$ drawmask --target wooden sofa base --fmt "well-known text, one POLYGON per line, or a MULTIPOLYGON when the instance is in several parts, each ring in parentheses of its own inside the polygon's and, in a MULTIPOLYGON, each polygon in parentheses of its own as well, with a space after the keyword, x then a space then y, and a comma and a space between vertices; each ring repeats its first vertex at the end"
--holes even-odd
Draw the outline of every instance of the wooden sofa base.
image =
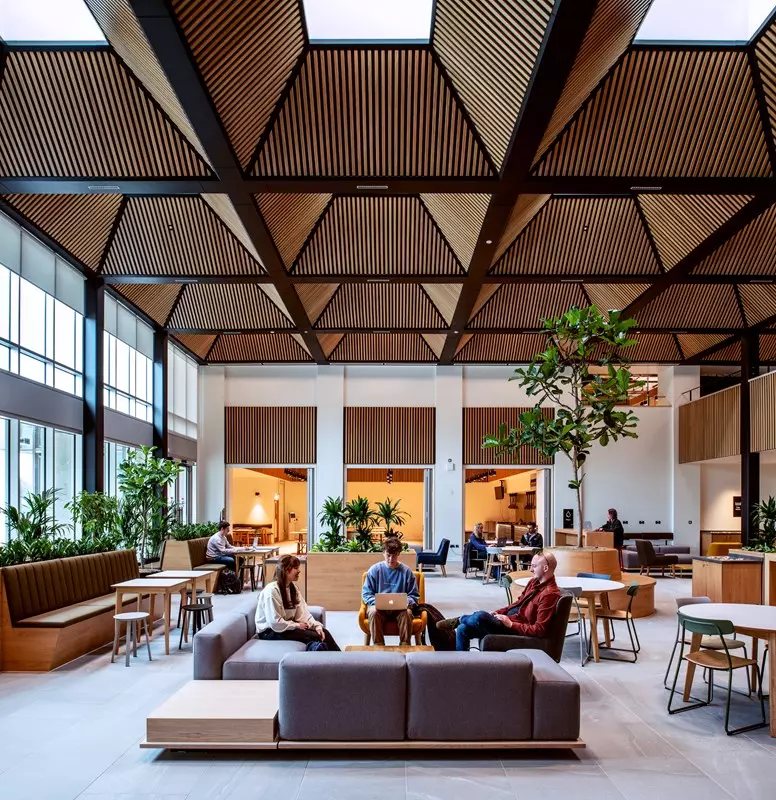
POLYGON ((515 750, 560 749, 586 749, 586 743, 580 739, 565 741, 561 740, 543 741, 534 740, 516 741, 455 741, 421 740, 347 742, 278 740, 271 742, 236 742, 232 743, 220 742, 215 743, 201 742, 155 742, 141 741, 139 747, 147 749, 196 750, 419 750, 446 749, 486 750, 507 749, 515 750))

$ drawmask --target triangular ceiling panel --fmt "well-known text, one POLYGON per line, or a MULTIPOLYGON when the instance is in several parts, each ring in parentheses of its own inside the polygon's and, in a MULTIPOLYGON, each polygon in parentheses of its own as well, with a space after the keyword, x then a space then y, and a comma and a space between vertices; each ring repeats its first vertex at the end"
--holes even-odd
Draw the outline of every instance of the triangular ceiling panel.
POLYGON ((521 194, 511 212, 501 238, 498 243, 492 259, 494 265, 517 237, 543 207, 552 196, 548 194, 521 194))
POLYGON ((691 358, 707 349, 716 345, 728 338, 727 334, 679 334, 677 337, 683 354, 685 358, 691 358))
POLYGON ((711 254, 693 270, 693 274, 716 275, 776 275, 776 206, 772 206, 765 211, 711 254))
POLYGON ((494 173, 464 113, 431 52, 425 48, 380 49, 365 47, 323 47, 310 49, 260 151, 252 173, 257 176, 399 177, 403 176, 488 177, 494 173))
POLYGON ((172 5, 241 165, 247 168, 276 105, 304 48, 305 36, 300 3, 283 0, 233 0, 215 3, 198 0, 173 0, 172 5))
POLYGON ((155 322, 161 326, 165 325, 183 287, 177 284, 115 284, 111 287, 120 293, 155 322))
POLYGON ((751 200, 749 196, 703 195, 642 195, 638 198, 664 266, 671 269, 751 200))
POLYGON ((447 323, 418 284, 400 283, 346 283, 341 286, 328 305, 316 324, 316 328, 347 329, 359 328, 376 329, 419 328, 447 328, 447 323))
POLYGON ((283 314, 291 321, 292 317, 282 299, 278 290, 274 284, 270 283, 259 283, 259 287, 273 304, 278 307, 283 314))
POLYGON ((676 47, 663 49, 641 48, 632 50, 616 65, 588 102, 536 167, 537 175, 659 177, 771 176, 771 168, 746 50, 720 47, 690 49, 676 47))
POLYGON ((296 193, 282 194, 277 193, 256 195, 260 210, 282 259, 287 268, 291 267, 316 223, 324 211, 331 198, 331 194, 306 194, 296 193))
POLYGON ((691 328, 742 328, 743 324, 734 290, 733 285, 679 284, 669 288, 635 315, 639 327, 672 329, 691 328))
POLYGON ((760 337, 760 350, 759 354, 761 363, 766 363, 772 365, 776 362, 776 336, 770 335, 764 335, 760 337))
POLYGON ((202 194, 201 198, 213 211, 230 230, 257 262, 263 263, 234 206, 226 194, 202 194))
POLYGON ((469 267, 488 207, 491 195, 481 194, 448 194, 420 194, 421 198, 465 269, 469 267))
POLYGON ((469 318, 470 320, 474 318, 500 287, 500 284, 491 283, 489 284, 483 284, 474 305, 469 318))
POLYGON ((307 350, 300 345, 291 334, 220 334, 208 356, 208 362, 247 362, 270 363, 291 363, 308 362, 312 360, 307 350))
POLYGON ((547 349, 547 340, 545 336, 538 334, 476 334, 471 336, 459 350, 454 359, 455 363, 528 363, 537 354, 547 349))
POLYGON ((456 349, 456 355, 461 352, 461 351, 469 342, 472 338, 472 334, 467 334, 465 333, 461 335, 458 345, 456 349))
POLYGON ((297 343, 301 347, 310 355, 310 352, 306 342, 305 342, 304 338, 301 334, 293 333, 292 332, 291 336, 297 343))
POLYGON ((640 363, 647 363, 662 362, 677 363, 682 361, 682 357, 673 334, 644 334, 640 333, 633 336, 637 343, 630 347, 623 350, 622 355, 630 361, 640 363))
POLYGON ((423 288, 426 292, 447 323, 451 324, 458 302, 462 288, 462 284, 423 284, 423 288))
POLYGON ((190 351, 202 359, 206 357, 216 338, 216 334, 186 334, 180 333, 173 336, 177 340, 190 351))
POLYGON ((650 284, 638 284, 634 283, 618 284, 585 283, 584 288, 591 302, 606 316, 609 310, 624 310, 648 288, 650 284))
POLYGON ((420 334, 390 334, 372 333, 370 334, 346 334, 329 357, 332 362, 402 363, 410 362, 431 363, 436 362, 436 356, 420 334))
POLYGON ((776 286, 760 284, 744 284, 739 286, 739 291, 746 318, 748 325, 756 325, 771 317, 776 316, 776 286))
POLYGON ((137 79, 110 49, 57 49, 53 50, 12 50, 5 56, 0 94, 0 174, 14 176, 143 178, 176 176, 197 177, 210 175, 210 169, 158 106, 150 99, 137 79))
POLYGON ((461 2, 457 0, 436 0, 432 44, 438 54, 495 161, 500 166, 505 156, 549 21, 553 6, 552 0, 503 0, 497 3, 481 2, 461 2))
POLYGON ((521 284, 509 283, 502 286, 469 324, 469 328, 519 328, 538 329, 542 327, 541 318, 555 317, 564 313, 574 306, 583 307, 587 305, 585 297, 578 284, 546 283, 521 284))
POLYGON ((537 215, 493 268, 491 274, 502 275, 525 274, 632 274, 659 273, 659 268, 634 201, 629 198, 554 197, 537 215))
POLYGON ((111 194, 89 195, 65 195, 55 194, 41 195, 26 194, 22 195, 6 195, 3 199, 76 258, 95 271, 100 262, 121 203, 121 196, 111 194))
POLYGON ((256 275, 264 273, 264 269, 206 204, 197 196, 179 197, 129 197, 109 249, 102 271, 109 275, 256 275))
POLYGON ((296 284, 295 288, 310 321, 314 325, 339 287, 339 284, 329 284, 309 283, 307 284, 296 284))
POLYGON ((243 329, 286 329, 292 327, 291 323, 256 284, 210 284, 186 285, 169 323, 170 328, 210 331, 237 331, 243 329))
POLYGON ((445 334, 422 334, 423 338, 438 358, 441 357, 442 352, 447 338, 445 334))
POLYGON ((716 351, 706 356, 701 360, 704 362, 731 362, 737 364, 741 364, 742 354, 741 340, 739 339, 723 348, 716 351))
POLYGON ((327 359, 343 338, 344 334, 317 334, 317 337, 327 359))
POLYGON ((299 275, 374 275, 417 274, 460 276, 465 274, 453 251, 440 233, 429 213, 417 197, 403 196, 372 198, 346 196, 335 198, 298 259, 292 272, 299 275))
POLYGON ((772 23, 756 44, 755 52, 761 76, 771 130, 776 130, 776 23, 772 23))

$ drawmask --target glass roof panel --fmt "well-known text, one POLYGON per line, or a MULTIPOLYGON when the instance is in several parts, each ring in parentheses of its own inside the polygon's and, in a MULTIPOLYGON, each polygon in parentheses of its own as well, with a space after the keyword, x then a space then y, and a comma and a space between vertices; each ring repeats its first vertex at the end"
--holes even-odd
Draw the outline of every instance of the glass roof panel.
POLYGON ((773 0, 655 0, 635 38, 635 42, 683 42, 687 41, 722 42, 749 41, 776 6, 773 0))
POLYGON ((401 42, 426 43, 430 41, 433 0, 303 0, 308 36, 312 43, 358 43, 401 42))
POLYGON ((0 37, 8 43, 62 43, 105 44, 106 40, 100 28, 83 0, 0 0, 0 37))

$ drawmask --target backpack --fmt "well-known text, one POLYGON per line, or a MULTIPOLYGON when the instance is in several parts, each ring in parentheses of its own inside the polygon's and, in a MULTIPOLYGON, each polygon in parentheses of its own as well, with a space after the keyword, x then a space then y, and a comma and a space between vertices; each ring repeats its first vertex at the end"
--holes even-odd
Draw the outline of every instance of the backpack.
POLYGON ((421 611, 426 611, 428 620, 426 631, 430 644, 434 647, 435 651, 453 651, 456 649, 455 638, 455 630, 440 630, 436 628, 436 623, 444 618, 443 614, 434 606, 427 603, 415 605, 414 610, 416 616, 419 616, 421 611))
POLYGON ((229 569, 225 569, 220 572, 218 592, 220 594, 240 594, 242 591, 242 584, 235 572, 229 569))

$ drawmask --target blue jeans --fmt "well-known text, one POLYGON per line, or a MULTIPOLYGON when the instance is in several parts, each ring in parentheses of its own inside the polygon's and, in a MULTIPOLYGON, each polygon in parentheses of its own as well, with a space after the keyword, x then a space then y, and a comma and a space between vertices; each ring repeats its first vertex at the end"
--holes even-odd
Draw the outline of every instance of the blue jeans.
POLYGON ((508 633, 510 629, 505 626, 490 613, 485 611, 478 611, 472 614, 460 617, 460 621, 456 631, 456 651, 469 651, 471 639, 479 639, 489 634, 501 634, 508 633))
POLYGON ((236 571, 236 559, 232 556, 225 555, 212 559, 208 559, 206 563, 222 564, 233 571, 236 571))

